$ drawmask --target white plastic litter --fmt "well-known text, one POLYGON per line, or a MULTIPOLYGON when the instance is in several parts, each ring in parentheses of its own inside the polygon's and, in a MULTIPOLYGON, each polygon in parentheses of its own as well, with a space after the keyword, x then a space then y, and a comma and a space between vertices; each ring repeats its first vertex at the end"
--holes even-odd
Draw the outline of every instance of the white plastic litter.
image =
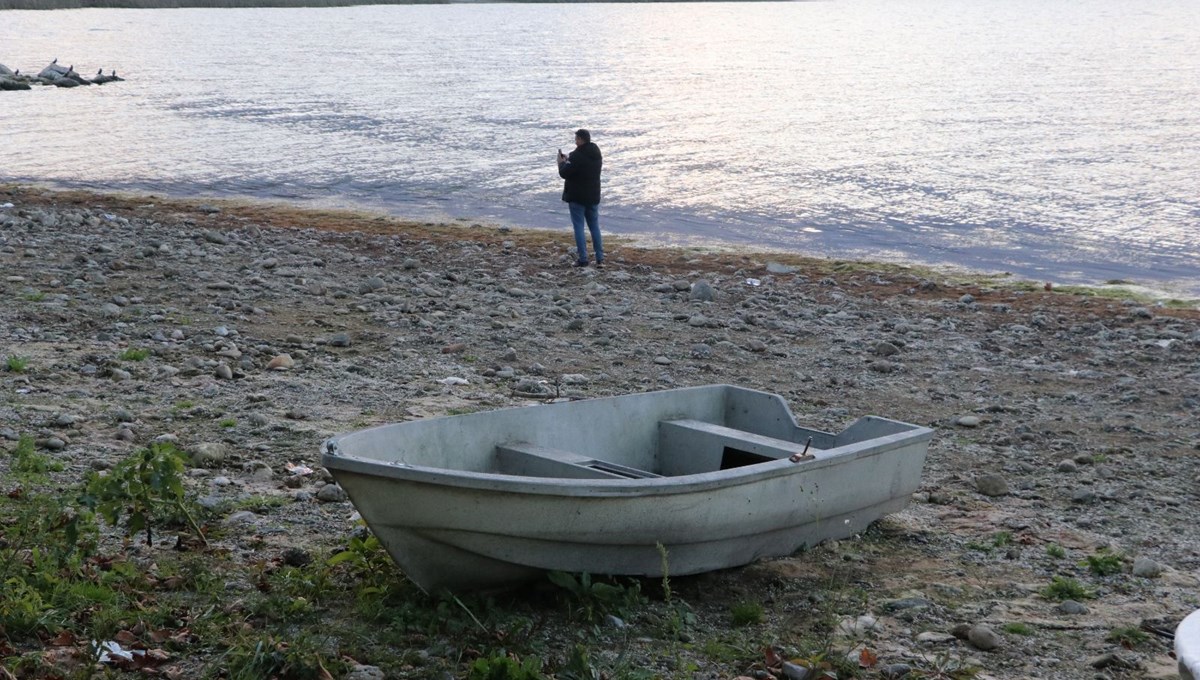
POLYGON ((145 656, 145 650, 125 650, 116 641, 106 641, 102 643, 97 643, 93 640, 93 645, 97 652, 99 662, 104 664, 117 662, 119 658, 126 661, 132 661, 135 656, 145 656))
POLYGON ((6 209, 15 207, 13 203, 9 202, 5 202, 7 203, 0 204, 0 209, 6 209))
POLYGON ((285 467, 291 474, 300 476, 312 474, 314 470, 307 466, 300 464, 295 464, 289 462, 284 465, 285 467))
POLYGON ((445 378, 437 381, 437 382, 444 385, 468 385, 469 383, 466 379, 459 377, 453 376, 445 378))
POLYGON ((760 286, 762 282, 761 283, 761 279, 753 278, 746 279, 746 284, 752 286, 760 286))

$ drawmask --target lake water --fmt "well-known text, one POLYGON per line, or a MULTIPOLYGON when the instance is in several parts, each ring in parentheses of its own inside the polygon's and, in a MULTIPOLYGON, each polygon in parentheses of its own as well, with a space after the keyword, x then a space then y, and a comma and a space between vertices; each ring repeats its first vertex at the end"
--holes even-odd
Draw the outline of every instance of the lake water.
POLYGON ((55 57, 85 74, 114 68, 129 81, 101 87, 0 92, 0 179, 185 195, 249 196, 378 209, 402 216, 456 218, 565 229, 569 228, 552 157, 579 126, 589 127, 606 155, 604 229, 667 243, 752 245, 818 255, 953 265, 1062 282, 1131 279, 1200 293, 1200 3, 1193 0, 854 0, 837 2, 662 4, 478 4, 299 9, 0 11, 0 63, 34 73, 55 57))

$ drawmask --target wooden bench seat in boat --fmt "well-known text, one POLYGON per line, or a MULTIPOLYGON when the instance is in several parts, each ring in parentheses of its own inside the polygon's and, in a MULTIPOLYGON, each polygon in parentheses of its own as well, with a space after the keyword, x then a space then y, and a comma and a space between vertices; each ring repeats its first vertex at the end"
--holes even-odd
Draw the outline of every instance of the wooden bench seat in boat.
POLYGON ((634 479, 659 478, 657 474, 596 459, 568 451, 524 443, 508 443, 496 446, 498 473, 538 477, 587 479, 634 479))
POLYGON ((692 419, 659 422, 659 455, 663 474, 669 476, 687 475, 727 469, 805 454, 800 460, 812 459, 821 451, 802 442, 798 443, 692 419))

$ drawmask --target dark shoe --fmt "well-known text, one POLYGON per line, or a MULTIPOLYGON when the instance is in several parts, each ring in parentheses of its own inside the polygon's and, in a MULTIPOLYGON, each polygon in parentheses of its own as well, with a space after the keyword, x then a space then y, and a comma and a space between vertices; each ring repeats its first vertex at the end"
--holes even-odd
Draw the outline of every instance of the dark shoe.
POLYGON ((584 267, 588 266, 589 262, 585 260, 583 261, 577 261, 572 265, 575 267, 584 267))
POLYGON ((595 266, 598 269, 604 269, 605 265, 604 261, 600 260, 596 261, 595 266))

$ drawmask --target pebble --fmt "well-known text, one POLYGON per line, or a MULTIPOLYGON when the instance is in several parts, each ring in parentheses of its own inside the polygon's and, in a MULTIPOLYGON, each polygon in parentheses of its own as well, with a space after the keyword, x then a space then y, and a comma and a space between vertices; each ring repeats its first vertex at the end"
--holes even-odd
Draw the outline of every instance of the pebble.
POLYGON ((1061 613, 1069 615, 1078 615, 1087 614, 1089 610, 1086 606, 1079 602, 1072 600, 1065 600, 1056 607, 1056 610, 1061 613))
POLYGON ((976 477, 975 482, 978 491, 985 496, 994 497, 1003 496, 1009 494, 1009 488, 1007 482, 1001 475, 995 474, 985 474, 976 477))
POLYGON ((652 362, 659 365, 670 365, 674 362, 671 359, 665 356, 656 356, 652 362))
POLYGON ((349 347, 351 344, 351 339, 348 333, 335 333, 329 340, 329 344, 334 347, 349 347))
POLYGON ((286 353, 275 355, 266 365, 266 370, 287 370, 293 368, 295 363, 291 356, 286 353))
POLYGON ((917 635, 916 640, 919 642, 931 644, 949 642, 955 640, 956 638, 953 634, 934 631, 926 631, 917 635))
POLYGON ((708 302, 714 300, 715 292, 711 285, 706 281, 702 279, 691 284, 690 300, 708 302))
POLYGON ((979 427, 982 421, 980 417, 973 415, 966 415, 958 418, 955 422, 959 426, 967 428, 974 428, 979 427))
POLYGON ((205 467, 209 468, 216 467, 223 463, 228 458, 228 452, 226 447, 223 443, 215 442, 204 442, 190 447, 191 462, 198 467, 205 467))
POLYGON ((1058 464, 1057 468, 1058 472, 1071 473, 1078 471, 1078 465, 1072 460, 1063 460, 1058 464))
POLYGON ((983 651, 992 651, 999 647, 1001 643, 1001 639, 999 635, 988 626, 982 624, 978 624, 971 627, 967 633, 967 640, 975 647, 983 651))
POLYGON ((246 510, 233 513, 224 520, 223 524, 230 526, 244 524, 251 524, 255 523, 257 518, 254 512, 246 510))
POLYGON ((41 440, 37 440, 37 444, 42 448, 50 450, 61 450, 66 446, 66 442, 61 437, 50 437, 41 440))
POLYGON ((784 677, 788 680, 809 680, 813 672, 807 667, 788 661, 784 661, 782 665, 782 672, 784 677))
POLYGON ((338 484, 327 484, 320 489, 317 493, 317 499, 323 502, 339 502, 346 501, 348 497, 344 490, 338 484))
POLYGON ((882 357, 888 357, 898 354, 900 350, 894 345, 888 342, 880 342, 872 348, 872 352, 875 356, 882 357))
POLYGON ((1163 568, 1158 562, 1146 557, 1139 557, 1135 559, 1132 569, 1133 576, 1149 578, 1155 578, 1162 574, 1163 568))
POLYGON ((1088 488, 1082 488, 1074 490, 1071 497, 1072 502, 1080 504, 1090 504, 1095 502, 1097 498, 1095 492, 1088 488))
POLYGON ((847 618, 841 621, 839 625, 839 632, 844 635, 855 637, 861 637, 872 631, 877 626, 877 621, 874 617, 867 615, 862 615, 852 619, 847 618))
POLYGON ((233 371, 227 364, 221 363, 214 369, 214 374, 217 378, 225 380, 231 380, 233 377, 233 371))

